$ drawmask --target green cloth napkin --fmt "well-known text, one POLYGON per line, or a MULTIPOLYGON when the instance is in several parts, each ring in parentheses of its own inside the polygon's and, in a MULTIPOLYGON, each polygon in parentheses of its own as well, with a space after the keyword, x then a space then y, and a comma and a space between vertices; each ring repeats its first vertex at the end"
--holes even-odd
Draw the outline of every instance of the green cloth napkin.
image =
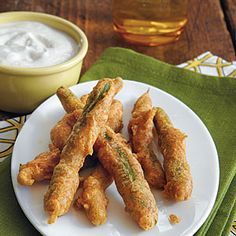
POLYGON ((11 171, 10 164, 11 158, 7 158, 7 159, 0 163, 0 236, 28 236, 40 235, 36 229, 30 223, 25 216, 20 207, 15 196, 11 180, 11 171))
MULTIPOLYGON (((220 164, 220 184, 217 199, 213 209, 207 220, 196 234, 197 236, 210 235, 220 235, 224 236, 227 235, 236 210, 235 204, 236 198, 236 179, 235 175, 236 171, 236 103, 236 79, 230 78, 220 78, 199 74, 172 66, 127 49, 117 48, 109 48, 103 54, 97 62, 85 73, 80 82, 99 79, 105 77, 111 77, 120 76, 124 79, 126 79, 144 82, 157 87, 173 95, 184 102, 187 105, 201 118, 208 128, 216 144, 219 156, 220 164)), ((12 187, 10 176, 10 162, 7 158, 4 162, 0 163, 0 235, 37 235, 38 233, 31 225, 24 215, 17 203, 12 187)))

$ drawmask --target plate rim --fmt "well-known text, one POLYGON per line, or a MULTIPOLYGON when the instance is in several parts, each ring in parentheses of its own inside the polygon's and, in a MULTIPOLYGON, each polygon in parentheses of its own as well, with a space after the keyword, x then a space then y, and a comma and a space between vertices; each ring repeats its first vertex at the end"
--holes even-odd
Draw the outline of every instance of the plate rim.
MULTIPOLYGON (((216 200, 219 187, 220 175, 220 169, 218 152, 214 141, 207 127, 197 114, 189 107, 183 102, 177 98, 173 95, 161 89, 149 84, 142 82, 130 80, 123 79, 124 85, 125 87, 125 83, 141 84, 141 86, 147 86, 172 98, 175 102, 180 103, 183 107, 191 112, 191 113, 201 124, 208 136, 210 142, 214 151, 214 155, 217 157, 216 164, 216 179, 215 183, 213 196, 209 203, 209 207, 205 211, 205 212, 198 222, 193 226, 185 231, 185 236, 190 236, 196 233, 204 223, 212 210, 216 200)), ((19 133, 17 137, 13 148, 11 160, 11 180, 13 187, 14 193, 16 197, 18 203, 25 216, 36 230, 43 235, 45 235, 39 226, 35 223, 33 219, 30 218, 26 212, 26 209, 22 205, 22 201, 18 195, 17 190, 13 176, 14 175, 13 171, 14 159, 14 155, 18 140, 21 136, 21 132, 24 128, 26 123, 33 119, 36 114, 51 100, 56 97, 56 93, 49 97, 36 108, 30 115, 29 120, 28 118, 19 133)), ((80 86, 86 84, 90 85, 90 84, 94 85, 100 80, 93 80, 91 81, 84 82, 68 87, 73 90, 73 89, 80 86)))

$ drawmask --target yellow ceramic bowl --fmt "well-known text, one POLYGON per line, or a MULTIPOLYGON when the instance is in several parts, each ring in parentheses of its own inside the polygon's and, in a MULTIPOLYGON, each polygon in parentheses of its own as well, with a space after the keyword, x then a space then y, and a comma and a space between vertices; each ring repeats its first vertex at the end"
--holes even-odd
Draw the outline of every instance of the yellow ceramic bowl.
POLYGON ((48 97, 56 92, 57 88, 61 86, 70 86, 75 84, 78 82, 81 69, 82 63, 87 51, 88 45, 87 39, 84 33, 75 25, 68 21, 56 16, 34 12, 9 12, 5 13, 0 13, 0 24, 5 23, 19 21, 36 21, 44 23, 61 31, 65 32, 74 38, 81 46, 77 54, 71 59, 63 63, 54 66, 37 68, 20 68, 0 65, 0 110, 19 113, 28 113, 32 111, 42 102, 48 97))

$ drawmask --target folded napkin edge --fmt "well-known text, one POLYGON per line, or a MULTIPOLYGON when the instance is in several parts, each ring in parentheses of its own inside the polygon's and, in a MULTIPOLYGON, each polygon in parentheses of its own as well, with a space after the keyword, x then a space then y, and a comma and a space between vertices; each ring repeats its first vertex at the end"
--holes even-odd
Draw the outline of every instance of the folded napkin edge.
MULTIPOLYGON (((189 74, 188 78, 184 78, 187 76, 184 76, 178 79, 172 77, 168 79, 168 82, 173 83, 178 83, 187 85, 192 84, 196 87, 207 89, 211 92, 213 90, 219 94, 223 94, 227 93, 236 96, 235 90, 236 88, 236 80, 231 77, 221 77, 201 74, 196 72, 177 67, 149 56, 139 53, 133 50, 124 48, 116 47, 111 47, 104 50, 100 58, 95 62, 93 66, 101 64, 105 61, 105 62, 109 61, 109 63, 113 62, 128 66, 129 68, 134 67, 138 69, 140 68, 140 63, 144 64, 144 66, 147 62, 150 69, 143 67, 142 66, 142 70, 160 78, 160 74, 156 73, 155 74, 155 70, 150 70, 157 67, 157 63, 165 68, 169 68, 169 74, 173 73, 184 74, 188 73, 189 74), (135 61, 135 63, 132 63, 132 67, 130 61, 135 61), (211 82, 215 80, 215 85, 211 82), (124 58, 124 53, 126 55, 124 58)), ((158 69, 163 69, 160 65, 158 69)))

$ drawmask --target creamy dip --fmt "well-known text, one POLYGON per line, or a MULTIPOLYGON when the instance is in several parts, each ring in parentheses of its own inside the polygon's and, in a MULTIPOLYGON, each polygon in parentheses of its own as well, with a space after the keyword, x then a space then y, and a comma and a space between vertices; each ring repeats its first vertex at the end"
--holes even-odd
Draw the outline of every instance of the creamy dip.
POLYGON ((32 21, 19 21, 10 23, 0 24, 0 65, 5 65, 9 66, 29 68, 42 67, 46 67, 62 63, 70 59, 78 52, 79 46, 72 37, 65 33, 40 22, 32 21))

